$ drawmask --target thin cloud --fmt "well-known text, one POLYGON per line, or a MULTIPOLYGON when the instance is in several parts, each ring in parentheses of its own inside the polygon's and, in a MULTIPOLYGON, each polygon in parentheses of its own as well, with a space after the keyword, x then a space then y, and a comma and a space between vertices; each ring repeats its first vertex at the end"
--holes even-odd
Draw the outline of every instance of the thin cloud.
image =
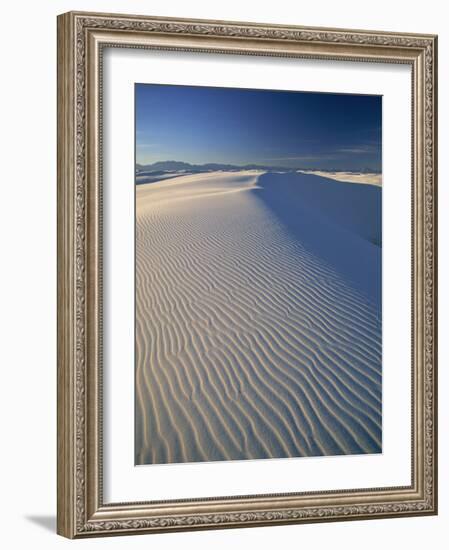
POLYGON ((331 158, 327 155, 302 155, 298 156, 278 157, 268 157, 260 159, 258 160, 263 161, 278 161, 293 160, 308 161, 312 161, 319 160, 325 158, 331 158))
POLYGON ((378 145, 370 144, 365 145, 357 146, 352 146, 342 147, 337 150, 338 153, 345 154, 349 153, 352 154, 367 154, 379 152, 380 148, 378 145))
POLYGON ((374 154, 380 151, 380 146, 377 144, 367 144, 363 145, 346 146, 320 154, 310 155, 292 155, 280 157, 265 157, 258 160, 263 161, 297 161, 310 162, 341 159, 342 155, 352 154, 357 155, 370 154, 374 154))

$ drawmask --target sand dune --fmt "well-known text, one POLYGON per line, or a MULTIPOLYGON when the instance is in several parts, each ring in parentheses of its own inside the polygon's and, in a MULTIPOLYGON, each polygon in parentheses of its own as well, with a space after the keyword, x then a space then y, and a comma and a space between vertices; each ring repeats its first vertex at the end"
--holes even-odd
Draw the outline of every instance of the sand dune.
POLYGON ((343 182, 348 182, 372 185, 382 186, 382 174, 378 173, 365 173, 343 172, 330 172, 307 170, 302 170, 298 172, 306 174, 312 174, 343 182))
MULTIPOLYGON (((380 272, 380 211, 372 208, 373 197, 357 190, 345 205, 345 184, 306 174, 274 174, 249 171, 195 174, 136 186, 136 464, 150 464, 381 452, 381 353, 380 272)), ((373 186, 354 185, 349 186, 366 190, 373 186)))

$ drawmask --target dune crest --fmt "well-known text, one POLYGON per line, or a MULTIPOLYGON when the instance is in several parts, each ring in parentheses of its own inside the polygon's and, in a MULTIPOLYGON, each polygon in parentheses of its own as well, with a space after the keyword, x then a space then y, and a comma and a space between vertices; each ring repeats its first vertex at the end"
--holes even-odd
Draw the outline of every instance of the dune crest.
MULTIPOLYGON (((239 172, 218 172, 187 175, 136 186, 136 464, 152 464, 369 453, 382 452, 381 313, 379 294, 372 272, 380 262, 376 216, 349 219, 340 196, 339 182, 333 181, 332 197, 326 205, 315 192, 327 195, 325 183, 310 188, 312 175, 273 174, 252 170, 239 172), (352 251, 359 261, 350 258, 352 251)), ((356 189, 357 199, 362 206, 372 198, 356 189)))

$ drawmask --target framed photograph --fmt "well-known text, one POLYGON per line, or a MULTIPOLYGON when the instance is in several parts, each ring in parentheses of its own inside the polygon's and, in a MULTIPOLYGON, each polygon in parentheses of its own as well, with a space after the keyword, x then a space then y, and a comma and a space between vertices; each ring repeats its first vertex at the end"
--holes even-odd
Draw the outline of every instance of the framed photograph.
POLYGON ((58 533, 70 538, 183 530, 427 515, 437 513, 436 360, 436 271, 437 37, 426 35, 70 12, 58 17, 58 533))

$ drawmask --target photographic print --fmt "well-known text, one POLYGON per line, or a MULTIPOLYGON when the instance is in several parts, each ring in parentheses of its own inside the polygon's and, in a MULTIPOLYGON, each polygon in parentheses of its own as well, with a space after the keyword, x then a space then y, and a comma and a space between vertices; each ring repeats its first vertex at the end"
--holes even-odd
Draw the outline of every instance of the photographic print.
POLYGON ((71 12, 58 16, 58 374, 57 532, 69 538, 432 515, 438 513, 437 454, 437 35, 116 14, 71 12))
POLYGON ((135 84, 136 325, 135 458, 136 465, 382 453, 382 222, 382 96, 212 87, 135 84))

